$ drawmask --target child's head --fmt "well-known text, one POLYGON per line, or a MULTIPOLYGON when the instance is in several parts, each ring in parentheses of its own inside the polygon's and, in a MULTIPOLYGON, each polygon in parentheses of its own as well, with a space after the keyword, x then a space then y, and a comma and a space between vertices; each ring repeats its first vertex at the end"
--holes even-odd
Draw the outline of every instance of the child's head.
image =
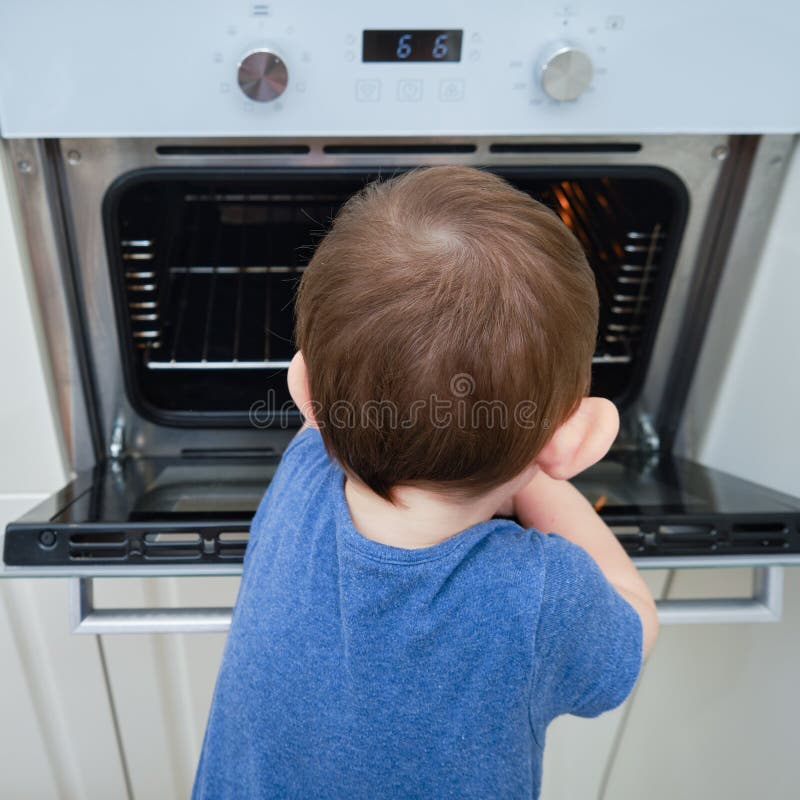
MULTIPOLYGON (((297 299, 297 341, 307 369, 307 382, 302 358, 296 359, 290 381, 296 401, 320 429, 326 445, 347 472, 387 499, 394 486, 418 485, 476 495, 508 482, 538 460, 543 463, 554 433, 573 417, 588 389, 599 314, 595 281, 580 245, 556 214, 491 173, 463 167, 432 167, 367 186, 345 204, 304 273, 297 299)), ((559 442, 559 459, 568 443, 559 442)))

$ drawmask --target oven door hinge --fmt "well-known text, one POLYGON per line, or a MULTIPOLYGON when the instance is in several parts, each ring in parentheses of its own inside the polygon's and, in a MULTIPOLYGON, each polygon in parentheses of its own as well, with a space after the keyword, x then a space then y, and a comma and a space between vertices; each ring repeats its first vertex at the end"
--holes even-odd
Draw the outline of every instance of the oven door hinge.
POLYGON ((125 427, 123 421, 118 419, 115 423, 111 435, 111 439, 109 445, 109 455, 112 462, 117 462, 125 455, 125 427))
POLYGON ((653 425, 650 417, 644 413, 640 413, 636 418, 636 431, 637 449, 645 453, 651 454, 659 452, 661 443, 660 438, 653 425))

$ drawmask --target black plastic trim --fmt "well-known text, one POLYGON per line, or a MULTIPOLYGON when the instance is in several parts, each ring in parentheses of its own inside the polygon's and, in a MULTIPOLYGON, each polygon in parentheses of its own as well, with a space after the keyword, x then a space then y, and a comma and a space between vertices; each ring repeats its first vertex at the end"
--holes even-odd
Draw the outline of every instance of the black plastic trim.
POLYGON ((327 145, 323 146, 323 153, 331 155, 385 155, 408 154, 420 155, 431 154, 468 154, 477 152, 477 145, 469 143, 461 144, 389 144, 363 145, 353 144, 327 145))
POLYGON ((306 155, 310 153, 310 147, 306 145, 298 145, 286 144, 282 145, 212 145, 201 146, 181 145, 159 145, 155 147, 157 155, 162 156, 252 156, 287 155, 306 155))
POLYGON ((633 153, 641 151, 642 147, 641 143, 614 142, 588 143, 492 143, 489 148, 489 152, 501 154, 509 153, 513 154, 550 153, 560 154, 601 153, 633 153))
MULTIPOLYGON (((86 523, 80 526, 19 521, 8 524, 3 558, 9 566, 64 566, 77 563, 138 565, 155 561, 179 564, 189 559, 198 562, 243 561, 245 542, 219 538, 233 533, 248 534, 250 521, 208 514, 207 519, 166 522, 162 520, 146 521, 86 523), (145 537, 154 533, 167 534, 173 533, 198 534, 197 542, 152 542, 145 537), (54 542, 46 547, 39 542, 41 534, 46 531, 54 536, 54 542)), ((680 513, 655 516, 617 513, 602 516, 611 527, 623 526, 626 530, 616 536, 630 557, 651 558, 670 556, 714 556, 800 554, 800 515, 796 512, 774 512, 733 517, 729 515, 680 513), (732 530, 739 520, 758 520, 767 527, 781 526, 781 532, 758 536, 737 534, 732 530), (708 533, 694 535, 664 533, 663 529, 675 524, 707 526, 708 533)))
POLYGON ((619 527, 625 531, 615 534, 629 556, 640 558, 671 556, 789 554, 800 553, 800 515, 796 512, 777 512, 739 515, 676 513, 671 515, 643 517, 637 514, 612 513, 604 514, 600 513, 604 520, 612 529, 619 527), (742 526, 764 528, 764 533, 742 533, 738 528, 742 526), (670 528, 697 528, 693 533, 670 532, 670 528))

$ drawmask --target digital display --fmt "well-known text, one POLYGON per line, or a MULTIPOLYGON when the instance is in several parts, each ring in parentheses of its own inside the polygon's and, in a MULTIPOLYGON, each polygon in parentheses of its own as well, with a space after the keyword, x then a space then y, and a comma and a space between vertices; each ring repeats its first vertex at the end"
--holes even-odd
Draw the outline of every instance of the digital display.
POLYGON ((457 62, 461 61, 462 30, 364 30, 363 35, 363 62, 457 62))

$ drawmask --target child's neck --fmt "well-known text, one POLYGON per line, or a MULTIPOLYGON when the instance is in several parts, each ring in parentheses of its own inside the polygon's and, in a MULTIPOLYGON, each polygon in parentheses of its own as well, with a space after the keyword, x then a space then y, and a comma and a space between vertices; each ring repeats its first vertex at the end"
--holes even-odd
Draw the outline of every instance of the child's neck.
POLYGON ((416 487, 396 487, 393 491, 397 503, 393 504, 377 495, 363 484, 348 478, 345 484, 345 495, 355 528, 366 538, 385 544, 406 549, 416 549, 433 546, 452 537, 478 523, 489 519, 497 512, 505 499, 505 492, 496 490, 472 499, 456 498, 416 487))

